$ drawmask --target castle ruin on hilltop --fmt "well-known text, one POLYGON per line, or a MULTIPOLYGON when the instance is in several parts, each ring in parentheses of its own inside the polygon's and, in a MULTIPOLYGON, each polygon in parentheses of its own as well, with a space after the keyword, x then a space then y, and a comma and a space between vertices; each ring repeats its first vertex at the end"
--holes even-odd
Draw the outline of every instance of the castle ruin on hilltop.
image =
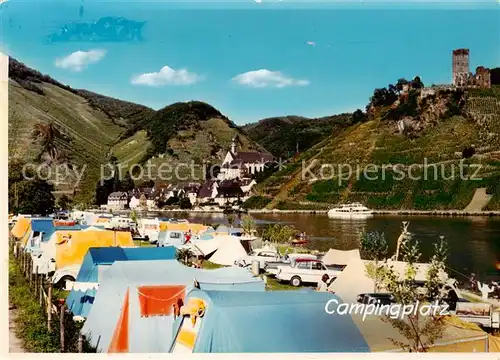
POLYGON ((482 66, 477 67, 475 74, 471 73, 469 70, 469 61, 470 49, 457 49, 453 51, 452 60, 452 84, 457 87, 468 87, 491 88, 491 77, 490 70, 482 66))

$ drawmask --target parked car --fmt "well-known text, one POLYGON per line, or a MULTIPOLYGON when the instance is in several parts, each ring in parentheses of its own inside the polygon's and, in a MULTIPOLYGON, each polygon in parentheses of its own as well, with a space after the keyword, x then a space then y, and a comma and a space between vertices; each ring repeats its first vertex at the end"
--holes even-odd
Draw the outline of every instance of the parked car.
POLYGON ((341 271, 334 267, 329 267, 319 260, 307 259, 297 259, 293 265, 294 266, 278 266, 278 270, 275 277, 280 281, 288 281, 293 286, 297 287, 302 285, 302 283, 318 283, 321 279, 323 275, 327 274, 331 279, 336 277, 341 271))
POLYGON ((264 268, 264 271, 272 275, 276 275, 279 266, 293 266, 297 259, 304 259, 317 260, 317 256, 310 254, 285 254, 280 260, 276 261, 266 261, 264 268))
POLYGON ((367 304, 372 304, 389 305, 395 302, 394 296, 392 294, 388 293, 362 293, 364 294, 359 294, 357 297, 357 301, 358 303, 367 304))
POLYGON ((240 258, 235 261, 235 265, 242 267, 250 266, 253 261, 259 261, 259 268, 264 269, 266 262, 273 261, 279 261, 281 257, 277 250, 269 249, 255 249, 245 256, 240 258))

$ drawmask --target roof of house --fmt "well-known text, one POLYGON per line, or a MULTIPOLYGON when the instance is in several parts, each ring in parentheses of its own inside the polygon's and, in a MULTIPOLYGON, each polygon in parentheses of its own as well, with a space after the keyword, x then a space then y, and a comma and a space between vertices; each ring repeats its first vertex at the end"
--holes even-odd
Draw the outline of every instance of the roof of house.
POLYGON ((239 185, 232 185, 230 186, 220 186, 218 190, 218 195, 216 196, 223 197, 234 197, 243 196, 243 194, 244 194, 239 185))
POLYGON ((211 197, 212 195, 212 188, 215 182, 217 181, 213 180, 207 180, 201 187, 198 192, 198 197, 203 198, 211 197))
POLYGON ((128 196, 127 192, 111 192, 113 193, 109 194, 108 198, 121 198, 128 197, 128 196))
POLYGON ((231 162, 234 163, 240 162, 243 163, 263 163, 268 162, 273 160, 273 156, 271 154, 262 152, 238 152, 233 155, 235 159, 231 162))

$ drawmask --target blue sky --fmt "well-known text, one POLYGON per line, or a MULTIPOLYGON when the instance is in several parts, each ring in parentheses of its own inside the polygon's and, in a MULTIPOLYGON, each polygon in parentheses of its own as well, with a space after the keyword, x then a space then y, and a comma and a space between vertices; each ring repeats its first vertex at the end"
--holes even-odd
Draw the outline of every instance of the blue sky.
POLYGON ((167 3, 160 1, 151 2, 70 0, 63 1, 33 0, 26 1, 10 0, 0 6, 0 43, 2 51, 68 85, 143 104, 157 109, 177 101, 200 100, 212 104, 238 124, 252 122, 266 117, 286 115, 323 116, 364 108, 374 88, 385 86, 401 77, 412 78, 418 74, 426 84, 451 82, 451 53, 454 48, 465 47, 471 49, 471 68, 480 65, 491 67, 500 66, 500 15, 496 1, 485 3, 447 2, 439 5, 392 2, 374 4, 369 1, 338 4, 283 1, 239 1, 167 3), (105 16, 121 16, 134 21, 145 21, 142 41, 122 42, 65 41, 51 42, 47 38, 64 25, 74 23, 91 23, 105 16))

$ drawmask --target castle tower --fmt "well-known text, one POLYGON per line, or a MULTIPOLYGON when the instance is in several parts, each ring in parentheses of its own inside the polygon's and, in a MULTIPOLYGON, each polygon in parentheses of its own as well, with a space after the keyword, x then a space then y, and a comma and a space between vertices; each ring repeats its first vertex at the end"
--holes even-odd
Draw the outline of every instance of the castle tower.
POLYGON ((457 49, 453 51, 452 64, 452 77, 454 86, 466 86, 468 81, 469 75, 469 49, 457 49))

